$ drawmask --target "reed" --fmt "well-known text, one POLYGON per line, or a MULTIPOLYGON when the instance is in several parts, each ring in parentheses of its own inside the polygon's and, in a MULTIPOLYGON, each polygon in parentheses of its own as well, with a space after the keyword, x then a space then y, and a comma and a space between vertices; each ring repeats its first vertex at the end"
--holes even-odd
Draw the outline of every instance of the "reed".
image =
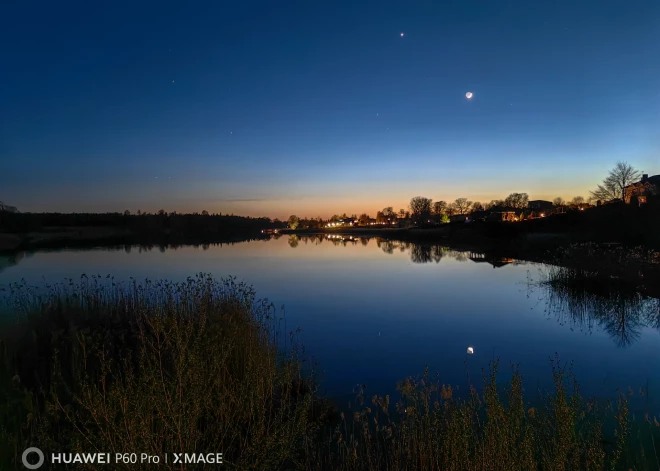
MULTIPOLYGON (((0 389, 7 400, 0 403, 0 457, 3 469, 15 468, 24 449, 37 443, 42 449, 72 452, 142 452, 154 455, 177 452, 199 453, 222 452, 226 469, 255 470, 305 469, 314 470, 585 470, 627 469, 629 463, 646 470, 653 455, 629 451, 631 429, 625 394, 611 405, 581 399, 577 382, 565 364, 551 363, 555 389, 533 407, 526 401, 521 373, 515 368, 505 386, 498 384, 498 362, 483 372, 483 386, 473 386, 462 396, 426 371, 422 378, 408 378, 397 385, 399 400, 377 396, 366 398, 364 388, 358 388, 352 410, 339 410, 317 394, 314 365, 307 360, 294 331, 285 331, 282 313, 266 300, 257 300, 254 289, 231 278, 218 281, 202 273, 179 284, 165 281, 120 284, 109 278, 83 276, 79 281, 36 289, 23 284, 12 284, 5 308, 13 314, 0 335, 0 389)), ((205 469, 203 465, 182 467, 160 462, 161 469, 205 469)), ((647 417, 644 425, 651 431, 660 431, 657 419, 647 417)), ((137 469, 135 464, 108 466, 112 469, 137 469)))

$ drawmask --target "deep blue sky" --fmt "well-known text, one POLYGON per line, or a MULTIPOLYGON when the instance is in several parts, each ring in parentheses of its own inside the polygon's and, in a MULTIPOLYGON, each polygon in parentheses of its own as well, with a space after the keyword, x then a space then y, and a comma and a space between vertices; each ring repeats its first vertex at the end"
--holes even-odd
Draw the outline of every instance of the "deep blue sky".
POLYGON ((154 2, 139 1, 3 2, 0 8, 0 199, 25 211, 203 210, 284 217, 291 213, 325 217, 337 212, 372 212, 385 206, 404 207, 413 195, 449 200, 461 197, 484 201, 525 190, 532 199, 586 195, 617 160, 624 160, 649 173, 660 173, 660 4, 657 0, 483 1, 276 1, 154 2))

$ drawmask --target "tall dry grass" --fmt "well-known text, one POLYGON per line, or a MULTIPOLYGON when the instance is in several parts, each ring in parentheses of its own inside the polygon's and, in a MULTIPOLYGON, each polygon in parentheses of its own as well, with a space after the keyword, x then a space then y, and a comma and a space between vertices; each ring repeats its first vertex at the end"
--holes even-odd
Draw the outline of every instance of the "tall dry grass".
MULTIPOLYGON (((37 291, 23 284, 12 285, 8 306, 16 318, 1 334, 0 390, 7 400, 0 403, 0 450, 3 469, 13 469, 27 446, 37 445, 45 450, 72 452, 141 452, 157 455, 176 452, 222 452, 226 469, 255 470, 585 470, 627 469, 630 462, 638 469, 653 469, 652 455, 629 451, 631 430, 626 398, 622 394, 612 405, 581 399, 577 383, 566 366, 553 362, 554 391, 533 407, 525 401, 522 376, 516 368, 504 388, 498 384, 498 363, 483 373, 483 387, 473 386, 463 397, 436 377, 409 378, 398 385, 399 399, 375 396, 368 399, 360 388, 352 412, 336 410, 316 394, 313 368, 308 368, 293 333, 282 329, 279 312, 268 301, 257 301, 253 289, 232 279, 217 282, 205 274, 182 283, 156 282, 122 284, 95 276, 37 291)), ((161 469, 206 469, 216 466, 177 466, 161 463, 161 469)), ((106 469, 140 469, 138 465, 106 465, 106 469)), ((660 424, 647 417, 648 428, 660 430, 660 424)))
MULTIPOLYGON (((301 374, 302 366, 295 343, 283 341, 276 311, 270 303, 257 301, 251 288, 232 279, 219 282, 202 275, 183 283, 153 282, 123 286, 94 277, 75 285, 51 287, 48 293, 39 295, 26 286, 13 285, 13 308, 22 318, 9 337, 2 336, 3 387, 9 390, 10 399, 2 410, 3 459, 16 462, 26 445, 38 443, 43 449, 76 452, 143 452, 156 455, 175 452, 223 452, 227 466, 239 469, 274 469, 300 461, 313 425, 310 415, 313 401, 312 382, 301 374)), ((170 464, 164 469, 176 469, 170 464)))

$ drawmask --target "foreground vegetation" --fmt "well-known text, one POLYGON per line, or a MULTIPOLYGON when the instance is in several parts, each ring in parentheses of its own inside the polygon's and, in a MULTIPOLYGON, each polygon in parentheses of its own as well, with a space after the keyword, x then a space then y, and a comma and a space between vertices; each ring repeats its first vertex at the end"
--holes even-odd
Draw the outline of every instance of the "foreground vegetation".
MULTIPOLYGON (((364 388, 358 388, 352 409, 340 411, 318 396, 313 366, 307 362, 293 332, 283 331, 279 312, 266 301, 258 301, 252 288, 229 279, 219 282, 201 274, 182 283, 156 282, 117 284, 112 278, 82 277, 80 282, 48 287, 42 292, 24 285, 12 285, 7 306, 13 315, 0 334, 0 389, 7 400, 0 402, 0 456, 2 468, 14 468, 26 446, 74 452, 144 452, 156 455, 175 452, 223 452, 226 469, 397 470, 493 470, 658 469, 654 448, 641 445, 634 434, 625 395, 608 405, 580 398, 578 383, 564 364, 551 363, 555 389, 533 406, 526 402, 521 374, 516 368, 504 388, 497 383, 498 363, 483 375, 483 387, 472 387, 462 395, 427 372, 420 379, 409 378, 397 385, 400 397, 396 403, 388 396, 366 398, 364 388)), ((651 441, 660 424, 649 416, 643 424, 651 441)), ((202 469, 204 465, 183 467, 161 463, 163 469, 202 469)))

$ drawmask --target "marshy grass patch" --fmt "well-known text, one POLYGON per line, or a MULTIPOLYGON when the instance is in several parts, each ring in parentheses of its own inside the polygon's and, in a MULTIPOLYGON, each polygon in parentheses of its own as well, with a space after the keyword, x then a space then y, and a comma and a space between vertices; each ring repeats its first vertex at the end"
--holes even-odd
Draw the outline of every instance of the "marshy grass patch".
MULTIPOLYGON (((257 300, 254 289, 231 278, 218 281, 202 273, 183 282, 154 281, 119 283, 110 277, 86 276, 61 284, 36 288, 22 283, 11 285, 5 307, 11 311, 10 326, 0 334, 0 389, 7 400, 0 403, 0 460, 9 470, 16 466, 23 450, 36 443, 45 450, 62 450, 75 453, 140 451, 154 455, 183 451, 198 453, 221 452, 226 469, 267 470, 552 470, 657 469, 654 448, 660 419, 648 415, 637 429, 631 420, 625 391, 609 404, 583 399, 569 365, 553 360, 550 366, 555 387, 532 405, 525 398, 522 373, 513 364, 508 382, 498 382, 499 363, 495 361, 482 373, 482 384, 461 392, 427 371, 419 378, 408 377, 397 385, 397 398, 367 394, 365 387, 358 387, 351 410, 340 409, 318 394, 315 366, 307 359, 294 331, 283 330, 282 312, 267 300, 257 300)), ((172 464, 161 463, 162 469, 182 469, 172 464)), ((184 469, 206 469, 201 464, 184 469)))

